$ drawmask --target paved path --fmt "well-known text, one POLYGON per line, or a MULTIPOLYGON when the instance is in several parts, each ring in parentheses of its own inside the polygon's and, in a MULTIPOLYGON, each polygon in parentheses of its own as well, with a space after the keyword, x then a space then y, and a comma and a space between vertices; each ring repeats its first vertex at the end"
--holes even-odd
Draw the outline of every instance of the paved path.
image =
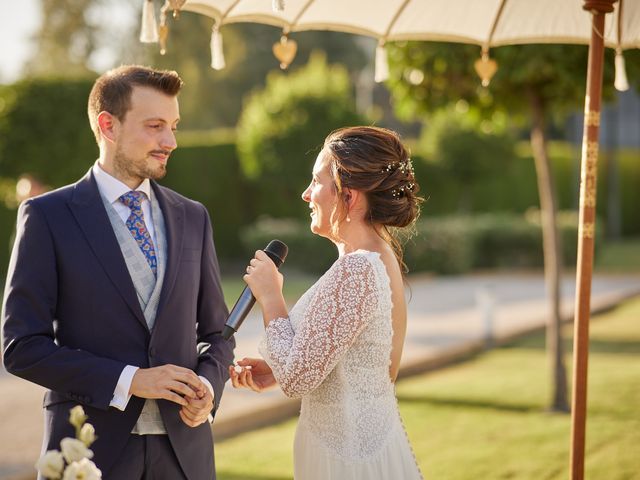
MULTIPOLYGON (((483 350, 488 336, 498 343, 519 334, 541 327, 544 323, 547 310, 542 276, 538 274, 493 274, 456 277, 413 276, 410 281, 409 322, 400 375, 407 375, 441 366, 452 360, 483 350)), ((43 417, 41 408, 43 388, 11 376, 0 369, 0 480, 34 479, 32 466, 39 455, 43 417)), ((227 388, 213 427, 216 438, 220 439, 294 415, 298 412, 298 403, 285 397, 277 390, 259 394, 227 388)), ((594 277, 592 305, 595 310, 606 308, 629 296, 640 294, 640 275, 609 275, 594 277)), ((261 332, 261 322, 255 313, 246 320, 237 336, 236 357, 257 356, 257 346, 261 332)), ((573 314, 574 276, 567 276, 563 283, 563 314, 568 318, 573 314)))

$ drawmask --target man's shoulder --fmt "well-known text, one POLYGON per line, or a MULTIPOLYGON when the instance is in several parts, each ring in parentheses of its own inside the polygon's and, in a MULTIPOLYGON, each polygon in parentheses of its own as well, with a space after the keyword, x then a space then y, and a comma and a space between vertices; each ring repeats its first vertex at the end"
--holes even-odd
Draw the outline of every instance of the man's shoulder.
POLYGON ((158 193, 164 196, 165 200, 174 205, 181 204, 185 206, 185 208, 200 211, 205 211, 203 204, 195 200, 189 198, 167 187, 161 185, 157 183, 154 183, 154 187, 157 189, 158 193))
POLYGON ((31 204, 41 208, 49 208, 61 205, 66 204, 72 196, 74 190, 77 183, 73 183, 44 193, 26 200, 25 203, 31 204))

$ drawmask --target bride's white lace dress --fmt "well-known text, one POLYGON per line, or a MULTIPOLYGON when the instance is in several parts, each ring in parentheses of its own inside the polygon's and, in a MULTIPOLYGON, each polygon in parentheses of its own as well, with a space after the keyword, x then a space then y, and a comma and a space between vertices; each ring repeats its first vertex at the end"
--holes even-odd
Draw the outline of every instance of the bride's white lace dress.
POLYGON ((270 366, 284 393, 292 397, 302 397, 302 407, 294 444, 294 477, 300 480, 401 479, 406 480, 422 478, 399 415, 394 387, 389 375, 392 334, 391 313, 392 307, 390 281, 379 254, 360 250, 340 257, 326 273, 305 293, 291 310, 288 318, 278 318, 270 322, 260 346, 260 352, 270 366))

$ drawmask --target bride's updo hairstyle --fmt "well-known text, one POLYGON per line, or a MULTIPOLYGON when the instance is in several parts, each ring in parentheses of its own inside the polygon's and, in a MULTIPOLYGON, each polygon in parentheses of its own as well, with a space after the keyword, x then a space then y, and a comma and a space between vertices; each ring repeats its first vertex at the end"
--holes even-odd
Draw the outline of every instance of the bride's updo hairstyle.
POLYGON ((353 189, 364 193, 367 200, 368 210, 365 214, 365 219, 375 226, 380 235, 393 247, 399 262, 402 267, 402 249, 397 237, 398 230, 413 226, 419 215, 422 198, 417 195, 419 188, 416 181, 409 151, 402 143, 399 136, 396 132, 379 127, 357 126, 342 128, 334 131, 326 138, 323 148, 326 152, 330 168, 340 200, 339 207, 346 216, 344 188, 353 189))

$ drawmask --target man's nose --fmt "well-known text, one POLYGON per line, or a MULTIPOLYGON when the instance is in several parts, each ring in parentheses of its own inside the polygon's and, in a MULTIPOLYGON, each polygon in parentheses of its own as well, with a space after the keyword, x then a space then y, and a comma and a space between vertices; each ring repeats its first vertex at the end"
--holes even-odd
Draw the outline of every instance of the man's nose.
POLYGON ((174 130, 168 129, 163 136, 161 140, 162 144, 161 145, 162 149, 173 150, 177 147, 177 143, 174 130))

